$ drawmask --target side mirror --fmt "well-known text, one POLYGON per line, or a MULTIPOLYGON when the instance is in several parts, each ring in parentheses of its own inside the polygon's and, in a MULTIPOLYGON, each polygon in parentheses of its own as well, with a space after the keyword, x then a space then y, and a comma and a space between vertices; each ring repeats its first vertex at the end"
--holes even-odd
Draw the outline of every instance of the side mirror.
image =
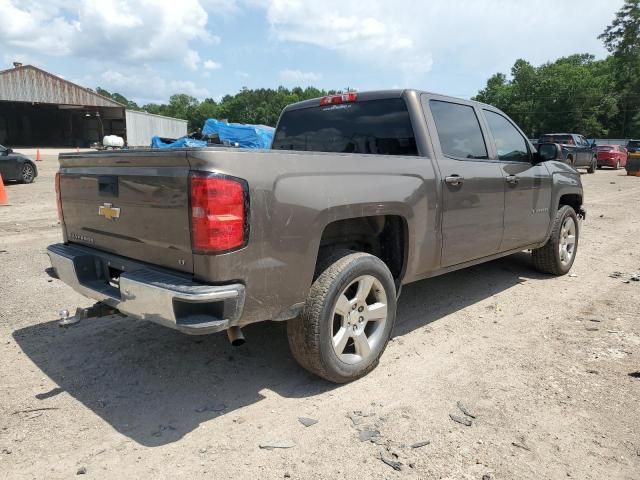
POLYGON ((538 158, 540 162, 562 159, 562 151, 560 145, 553 143, 542 143, 538 145, 538 158))
POLYGON ((13 153, 13 149, 11 148, 7 148, 6 150, 6 154, 10 154, 13 153))

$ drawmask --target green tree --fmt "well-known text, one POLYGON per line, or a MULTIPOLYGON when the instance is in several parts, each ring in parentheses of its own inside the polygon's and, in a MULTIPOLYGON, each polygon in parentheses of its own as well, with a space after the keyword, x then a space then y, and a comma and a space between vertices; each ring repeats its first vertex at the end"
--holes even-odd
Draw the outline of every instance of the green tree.
POLYGON ((100 87, 96 87, 96 92, 101 95, 111 99, 123 105, 127 108, 131 110, 139 110, 140 108, 137 103, 128 99, 122 95, 118 93, 112 93, 100 87))
POLYGON ((479 92, 475 99, 495 106, 504 111, 518 123, 528 135, 533 137, 553 131, 575 131, 594 137, 608 134, 608 127, 612 115, 617 113, 615 97, 611 95, 611 60, 595 60, 594 56, 589 54, 576 54, 536 67, 523 60, 517 60, 511 70, 510 78, 500 72, 489 79, 485 88, 479 92))
POLYGON ((616 14, 612 22, 598 38, 602 40, 607 50, 613 54, 614 62, 614 75, 618 97, 617 103, 619 112, 615 120, 616 126, 620 136, 624 137, 631 136, 636 137, 640 136, 640 0, 625 0, 624 4, 616 14))

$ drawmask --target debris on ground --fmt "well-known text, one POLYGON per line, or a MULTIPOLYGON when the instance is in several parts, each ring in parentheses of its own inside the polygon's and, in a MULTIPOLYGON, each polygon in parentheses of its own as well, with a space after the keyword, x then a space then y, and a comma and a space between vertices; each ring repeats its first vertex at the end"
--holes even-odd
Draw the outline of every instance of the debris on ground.
POLYGON ((82 466, 78 468, 76 474, 79 475, 83 475, 87 473, 87 471, 86 467, 82 466))
POLYGON ((465 417, 460 416, 453 414, 449 414, 449 417, 455 422, 461 424, 465 426, 471 426, 473 422, 469 419, 465 417))
POLYGON ((215 404, 207 405, 196 409, 194 410, 198 413, 207 412, 205 411, 219 412, 223 411, 228 407, 223 403, 217 403, 215 404))
POLYGON ((458 401, 457 404, 458 409, 465 415, 471 418, 475 419, 476 417, 476 415, 470 412, 468 408, 460 401, 458 401))
POLYGON ((401 471, 402 469, 402 463, 396 460, 397 456, 391 456, 394 458, 390 458, 383 453, 380 453, 380 458, 382 462, 383 462, 392 468, 397 471, 401 471))
POLYGON ((309 427, 313 425, 318 423, 319 421, 316 419, 311 418, 307 417, 299 417, 298 420, 300 423, 306 427, 309 427))
POLYGON ((358 437, 361 442, 369 441, 375 438, 380 436, 380 432, 377 430, 364 429, 359 431, 358 436, 358 437))
POLYGON ((265 450, 282 449, 286 449, 291 448, 295 446, 294 442, 290 440, 279 440, 277 441, 267 442, 259 444, 259 448, 265 450))
POLYGON ((621 278, 623 275, 623 273, 618 271, 614 271, 616 272, 612 272, 609 276, 611 278, 621 278))
POLYGON ((31 409, 19 410, 12 412, 12 415, 23 413, 29 413, 42 411, 55 410, 59 410, 59 407, 44 407, 40 408, 35 408, 31 409))
POLYGON ((423 441, 417 442, 410 445, 411 448, 415 449, 423 447, 428 445, 432 442, 429 440, 425 440, 423 441))
POLYGON ((512 442, 512 445, 518 448, 525 449, 523 450, 531 451, 531 448, 527 445, 525 440, 524 437, 520 437, 517 441, 512 442))

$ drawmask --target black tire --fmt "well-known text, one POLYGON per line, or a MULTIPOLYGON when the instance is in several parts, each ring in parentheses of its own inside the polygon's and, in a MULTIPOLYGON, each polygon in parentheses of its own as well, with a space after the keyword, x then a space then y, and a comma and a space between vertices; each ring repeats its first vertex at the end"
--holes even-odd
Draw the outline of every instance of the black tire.
POLYGON ((587 170, 587 173, 592 174, 596 172, 597 168, 597 161, 596 157, 593 157, 590 165, 587 170))
POLYGON ((319 263, 327 268, 320 267, 315 280, 312 285, 304 308, 300 317, 288 321, 287 330, 290 349, 297 362, 305 369, 325 379, 335 383, 346 383, 362 377, 371 371, 377 366, 389 340, 394 326, 396 313, 396 292, 394 280, 388 268, 379 258, 366 253, 343 250, 325 256, 319 263), (366 361, 363 359, 357 363, 346 363, 339 358, 333 346, 334 324, 336 320, 334 310, 339 299, 348 288, 362 276, 370 276, 375 278, 384 291, 387 309, 386 319, 379 328, 377 344, 372 347, 366 361))
POLYGON ((35 170, 34 166, 30 163, 27 162, 23 164, 20 174, 20 179, 21 183, 28 184, 32 183, 35 178, 35 170))
POLYGON ((532 251, 532 259, 534 267, 541 272, 556 275, 564 275, 569 272, 575 260, 577 253, 579 241, 579 231, 580 227, 576 212, 569 206, 564 205, 558 210, 555 217, 550 237, 544 246, 532 251), (560 250, 562 227, 568 217, 572 218, 575 226, 575 242, 571 256, 570 261, 566 262, 561 261, 560 254, 560 250))
POLYGON ((567 163, 570 165, 574 166, 575 169, 575 164, 572 156, 570 154, 567 158, 567 163))

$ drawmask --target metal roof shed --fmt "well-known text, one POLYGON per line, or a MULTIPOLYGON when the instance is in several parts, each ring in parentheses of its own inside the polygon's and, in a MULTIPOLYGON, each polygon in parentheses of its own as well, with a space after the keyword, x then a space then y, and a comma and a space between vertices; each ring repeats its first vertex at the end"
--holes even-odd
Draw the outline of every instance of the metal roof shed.
POLYGON ((148 146, 153 135, 175 138, 187 134, 186 121, 142 113, 125 111, 125 106, 90 89, 81 86, 31 65, 14 64, 14 68, 0 71, 0 144, 15 146, 46 147, 88 147, 91 143, 101 141, 104 135, 117 135, 123 137, 132 146, 148 146), (127 123, 127 119, 132 122, 131 127, 127 123))

